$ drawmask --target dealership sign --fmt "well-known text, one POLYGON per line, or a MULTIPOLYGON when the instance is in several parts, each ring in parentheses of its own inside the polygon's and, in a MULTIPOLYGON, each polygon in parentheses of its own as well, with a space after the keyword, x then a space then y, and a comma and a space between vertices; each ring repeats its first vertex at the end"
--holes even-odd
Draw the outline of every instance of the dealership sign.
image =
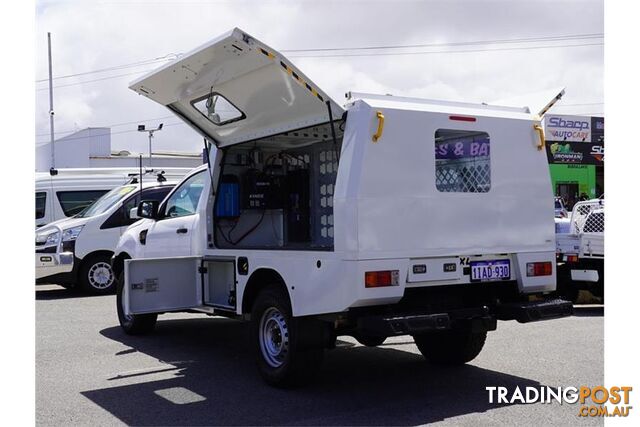
POLYGON ((545 118, 545 138, 547 141, 570 142, 592 142, 591 138, 592 122, 591 117, 559 115, 547 115, 545 118))
POLYGON ((593 143, 604 143, 604 117, 592 117, 591 120, 592 125, 591 128, 591 132, 592 134, 591 139, 593 143))
POLYGON ((547 154, 549 163, 558 164, 568 164, 603 165, 604 161, 604 143, 599 143, 563 142, 554 142, 550 141, 546 144, 547 150, 547 154))

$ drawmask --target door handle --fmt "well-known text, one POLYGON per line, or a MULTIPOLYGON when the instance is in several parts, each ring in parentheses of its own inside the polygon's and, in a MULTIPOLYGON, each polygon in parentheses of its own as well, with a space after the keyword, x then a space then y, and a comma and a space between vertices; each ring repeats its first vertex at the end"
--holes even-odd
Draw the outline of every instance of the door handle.
POLYGON ((178 228, 176 231, 176 233, 181 234, 185 234, 189 231, 188 230, 187 228, 178 228))
POLYGON ((534 124, 533 126, 534 130, 538 133, 539 141, 538 145, 537 143, 537 148, 538 150, 542 150, 545 146, 545 141, 544 128, 539 124, 534 124))
POLYGON ((376 111, 376 116, 378 120, 378 124, 376 132, 372 137, 372 141, 376 144, 382 135, 384 127, 385 118, 384 114, 380 111, 376 111))

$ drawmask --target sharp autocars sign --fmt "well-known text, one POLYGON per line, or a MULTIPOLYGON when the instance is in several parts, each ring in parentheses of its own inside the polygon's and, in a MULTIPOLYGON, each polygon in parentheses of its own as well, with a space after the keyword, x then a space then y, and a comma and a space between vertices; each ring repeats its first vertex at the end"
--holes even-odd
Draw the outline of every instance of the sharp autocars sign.
POLYGON ((591 142, 591 132, 592 124, 591 117, 577 116, 571 116, 549 115, 545 117, 545 137, 547 141, 568 142, 591 142))

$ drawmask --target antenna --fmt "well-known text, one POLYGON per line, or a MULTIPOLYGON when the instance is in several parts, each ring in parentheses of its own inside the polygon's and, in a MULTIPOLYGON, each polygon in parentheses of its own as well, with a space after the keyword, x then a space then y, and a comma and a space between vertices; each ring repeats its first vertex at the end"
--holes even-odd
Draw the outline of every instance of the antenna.
POLYGON ((142 183, 143 179, 142 166, 142 154, 140 154, 139 157, 139 165, 140 177, 139 181, 140 191, 138 197, 138 206, 141 202, 142 200, 142 183))
POLYGON ((51 161, 50 170, 55 170, 55 153, 54 126, 54 120, 53 97, 52 70, 51 38, 51 33, 49 32, 47 33, 48 43, 48 60, 49 82, 49 95, 50 107, 49 111, 50 121, 50 127, 51 161))

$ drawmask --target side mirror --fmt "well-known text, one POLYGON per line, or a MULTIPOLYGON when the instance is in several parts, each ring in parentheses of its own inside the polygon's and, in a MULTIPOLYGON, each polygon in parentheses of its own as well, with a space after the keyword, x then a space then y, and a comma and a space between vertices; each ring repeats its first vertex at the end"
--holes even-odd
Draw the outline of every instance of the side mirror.
POLYGON ((137 218, 143 218, 156 219, 158 216, 159 201, 152 201, 148 200, 146 201, 142 201, 138 206, 136 214, 137 218))
POLYGON ((140 219, 140 217, 138 215, 138 207, 134 207, 136 208, 131 208, 129 212, 129 219, 133 220, 136 219, 140 219))

